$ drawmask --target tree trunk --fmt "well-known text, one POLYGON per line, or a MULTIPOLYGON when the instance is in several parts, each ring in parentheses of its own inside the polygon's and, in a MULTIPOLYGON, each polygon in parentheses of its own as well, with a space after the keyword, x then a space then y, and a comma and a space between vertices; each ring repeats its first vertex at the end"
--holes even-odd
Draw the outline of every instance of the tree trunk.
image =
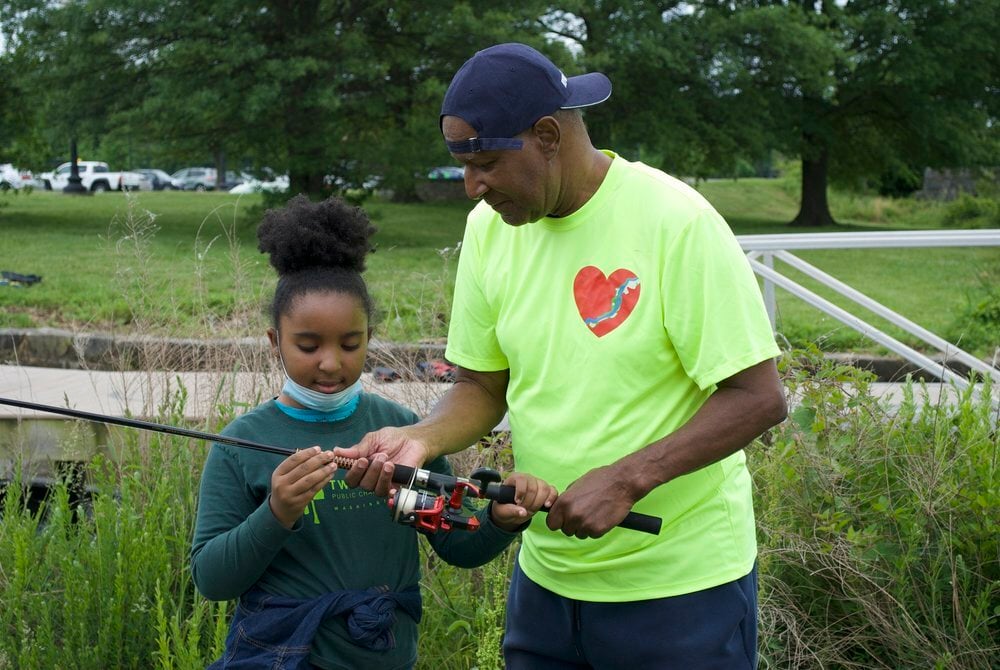
POLYGON ((289 196, 295 194, 304 193, 314 198, 318 198, 324 196, 324 175, 313 172, 291 170, 289 177, 289 196))
POLYGON ((62 189, 63 193, 79 195, 89 195, 90 193, 86 188, 82 186, 82 180, 79 175, 78 156, 76 138, 71 139, 71 168, 67 186, 62 189))
POLYGON ((232 185, 227 183, 227 177, 226 154, 224 150, 217 147, 214 151, 214 160, 216 171, 216 189, 220 191, 227 191, 232 185))
POLYGON ((800 210, 790 225, 805 227, 817 227, 837 225, 829 210, 827 195, 827 174, 828 150, 824 147, 814 159, 802 159, 802 182, 800 210))

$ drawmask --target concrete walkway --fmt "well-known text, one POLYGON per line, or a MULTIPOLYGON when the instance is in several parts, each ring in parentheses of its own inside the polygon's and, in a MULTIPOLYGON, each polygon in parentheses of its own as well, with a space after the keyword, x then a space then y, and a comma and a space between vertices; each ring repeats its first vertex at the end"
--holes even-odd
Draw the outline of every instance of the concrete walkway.
MULTIPOLYGON (((166 414, 162 409, 170 407, 169 414, 180 415, 190 419, 204 418, 219 406, 251 407, 276 394, 282 383, 280 375, 256 372, 125 372, 95 371, 0 365, 0 397, 115 416, 151 417, 166 414)), ((362 375, 362 383, 366 390, 373 391, 409 407, 421 415, 425 415, 450 385, 446 383, 409 381, 379 382, 368 372, 362 375)), ((50 414, 0 404, 0 419, 56 417, 50 414)))
MULTIPOLYGON (((281 374, 250 372, 234 373, 212 372, 171 373, 167 372, 115 372, 0 365, 0 397, 109 416, 134 418, 169 424, 181 424, 175 417, 183 416, 198 427, 198 420, 220 416, 219 408, 228 413, 242 413, 276 394, 282 383, 281 374)), ((63 415, 0 404, 0 481, 9 478, 17 462, 23 462, 27 472, 36 480, 56 476, 60 462, 86 460, 111 445, 107 426, 103 423, 74 421, 63 415)), ((366 372, 361 379, 364 387, 409 407, 419 414, 425 415, 451 384, 409 381, 379 382, 366 372)), ((130 430, 114 426, 114 430, 130 430)))

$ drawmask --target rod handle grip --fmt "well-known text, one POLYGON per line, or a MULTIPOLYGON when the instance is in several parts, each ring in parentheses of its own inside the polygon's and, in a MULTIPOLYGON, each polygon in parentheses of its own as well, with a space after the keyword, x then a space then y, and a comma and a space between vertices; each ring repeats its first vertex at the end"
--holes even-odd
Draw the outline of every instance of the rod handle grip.
MULTIPOLYGON (((619 527, 655 535, 659 535, 662 525, 662 519, 658 517, 636 512, 630 511, 618 525, 619 527)), ((511 486, 496 484, 488 484, 483 496, 499 503, 513 504, 516 489, 511 486)), ((546 512, 550 509, 546 506, 539 511, 546 512)))

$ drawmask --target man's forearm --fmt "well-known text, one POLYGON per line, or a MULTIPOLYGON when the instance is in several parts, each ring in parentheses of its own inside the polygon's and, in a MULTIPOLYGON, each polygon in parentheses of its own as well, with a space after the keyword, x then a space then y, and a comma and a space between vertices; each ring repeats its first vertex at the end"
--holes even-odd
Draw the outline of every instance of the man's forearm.
POLYGON ((740 373, 722 383, 717 390, 685 425, 672 434, 621 460, 618 464, 627 472, 627 478, 635 487, 634 495, 639 499, 661 484, 721 460, 743 448, 767 430, 784 419, 787 407, 773 361, 767 361, 740 373))
POLYGON ((430 449, 428 461, 440 455, 455 453, 468 447, 490 432, 502 419, 507 409, 505 395, 509 376, 508 371, 481 373, 459 368, 454 385, 434 407, 427 417, 406 429, 410 436, 418 439, 430 449))

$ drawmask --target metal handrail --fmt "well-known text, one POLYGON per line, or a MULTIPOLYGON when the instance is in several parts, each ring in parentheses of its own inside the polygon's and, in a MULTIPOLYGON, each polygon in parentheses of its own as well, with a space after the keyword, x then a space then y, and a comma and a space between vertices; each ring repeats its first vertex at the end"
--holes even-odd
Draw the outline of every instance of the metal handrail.
POLYGON ((736 236, 745 251, 771 251, 797 249, 876 248, 979 246, 1000 246, 1000 229, 980 229, 972 230, 883 231, 873 232, 816 233, 751 235, 736 236))
POLYGON ((922 340, 943 353, 946 361, 958 361, 1000 385, 1000 370, 975 357, 862 293, 790 253, 787 249, 901 248, 910 247, 1000 246, 1000 229, 980 230, 817 233, 736 236, 747 255, 754 272, 764 279, 763 293, 769 317, 774 328, 776 313, 775 285, 780 287, 903 357, 919 367, 963 389, 968 386, 968 380, 947 368, 944 362, 938 362, 904 344, 871 324, 839 307, 774 269, 774 259, 780 260, 922 340))

